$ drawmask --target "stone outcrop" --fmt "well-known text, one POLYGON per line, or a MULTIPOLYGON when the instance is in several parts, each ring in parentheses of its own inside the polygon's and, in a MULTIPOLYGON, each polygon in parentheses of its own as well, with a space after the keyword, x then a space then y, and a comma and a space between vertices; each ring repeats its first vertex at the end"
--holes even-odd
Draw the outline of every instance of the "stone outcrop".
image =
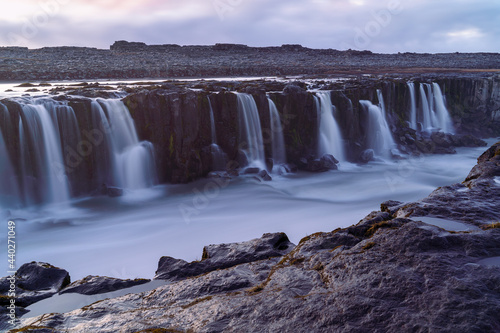
MULTIPOLYGON (((189 264, 170 258, 160 260, 160 267, 174 282, 151 291, 104 300, 66 314, 51 314, 23 321, 22 326, 31 328, 42 327, 63 331, 136 332, 143 330, 214 332, 228 331, 249 332, 291 331, 296 332, 357 332, 376 331, 391 332, 428 331, 451 332, 496 332, 500 327, 500 320, 497 315, 500 309, 500 228, 490 222, 500 219, 499 210, 490 211, 492 205, 478 206, 488 218, 479 219, 482 229, 461 232, 451 231, 418 221, 418 215, 409 214, 412 220, 401 216, 401 212, 411 205, 428 205, 435 198, 434 194, 420 202, 406 205, 395 200, 381 204, 381 211, 371 213, 357 224, 347 228, 307 236, 291 250, 284 234, 269 234, 258 240, 237 244, 210 246, 205 248, 202 262, 213 263, 213 270, 205 269, 182 276, 182 272, 189 271, 196 263, 189 264), (224 269, 221 265, 229 260, 233 263, 224 269), (266 258, 268 251, 272 252, 271 258, 266 258), (263 256, 252 256, 252 251, 263 256)), ((498 201, 500 184, 498 180, 498 143, 479 158, 478 163, 465 182, 469 188, 484 192, 482 196, 454 197, 456 193, 448 190, 448 201, 435 201, 435 206, 456 206, 464 205, 491 196, 491 202, 498 201)), ((441 218, 458 219, 452 212, 442 211, 441 218)))
POLYGON ((151 281, 148 279, 136 279, 132 280, 128 279, 127 280, 108 277, 98 276, 88 276, 80 280, 74 282, 68 285, 58 293, 60 294, 71 293, 76 293, 86 295, 92 295, 116 291, 117 290, 128 288, 146 283, 151 281))
POLYGON ((11 282, 15 280, 15 294, 16 306, 22 312, 24 312, 24 308, 41 300, 52 296, 70 283, 70 278, 69 274, 66 270, 55 267, 47 263, 37 262, 23 264, 16 272, 13 279, 6 277, 0 279, 0 291, 2 306, 7 306, 11 299, 8 295, 11 288, 11 282))
POLYGON ((203 274, 219 269, 223 269, 246 263, 277 257, 281 257, 291 251, 295 245, 290 242, 284 233, 277 233, 273 234, 264 234, 261 238, 252 240, 247 242, 228 244, 222 244, 205 246, 203 250, 202 260, 189 263, 183 260, 167 257, 162 257, 159 262, 155 277, 157 279, 175 281, 203 274))

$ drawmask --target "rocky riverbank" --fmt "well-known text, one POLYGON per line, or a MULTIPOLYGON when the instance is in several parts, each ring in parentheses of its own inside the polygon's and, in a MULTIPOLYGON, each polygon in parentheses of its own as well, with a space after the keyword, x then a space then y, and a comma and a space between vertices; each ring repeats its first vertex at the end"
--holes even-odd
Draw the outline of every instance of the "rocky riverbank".
MULTIPOLYGON (((169 281, 166 285, 147 292, 103 300, 68 313, 53 313, 23 321, 18 331, 55 332, 147 332, 219 332, 223 331, 258 332, 290 331, 299 332, 413 332, 418 331, 461 332, 497 332, 500 328, 500 238, 498 201, 500 196, 500 141, 479 157, 478 162, 463 183, 440 188, 424 199, 415 203, 383 202, 380 211, 372 213, 355 225, 348 228, 314 234, 301 240, 298 245, 291 244, 285 234, 266 234, 262 238, 242 243, 213 245, 204 248, 201 261, 189 263, 169 257, 161 257, 155 278, 169 281)), ((56 292, 105 292, 110 290, 110 279, 90 277, 67 286, 67 274, 46 264, 28 264, 18 278, 23 285, 44 286, 56 292), (39 273, 42 269, 58 273, 55 279, 39 273)), ((5 277, 0 283, 3 291, 7 283, 5 277)))
POLYGON ((209 46, 149 45, 142 43, 131 43, 120 41, 113 44, 109 50, 79 47, 47 47, 39 49, 32 49, 17 47, 0 47, 0 80, 17 81, 40 80, 127 79, 150 78, 189 77, 265 76, 284 75, 359 74, 368 72, 379 73, 482 71, 498 71, 500 67, 500 54, 490 53, 419 54, 413 53, 383 54, 375 54, 369 51, 341 51, 330 49, 311 49, 296 45, 284 45, 280 47, 249 47, 244 45, 220 44, 209 46))

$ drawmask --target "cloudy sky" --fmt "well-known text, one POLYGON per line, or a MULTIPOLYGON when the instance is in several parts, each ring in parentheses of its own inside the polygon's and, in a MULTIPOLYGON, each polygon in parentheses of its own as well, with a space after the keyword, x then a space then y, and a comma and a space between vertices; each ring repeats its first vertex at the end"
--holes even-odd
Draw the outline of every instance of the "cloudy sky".
POLYGON ((364 49, 385 53, 402 52, 500 52, 500 0, 166 0, 17 0, 4 3, 0 14, 0 45, 6 46, 17 45, 35 48, 46 46, 89 46, 107 49, 115 40, 141 41, 151 44, 209 45, 220 42, 245 44, 253 46, 268 46, 286 44, 301 44, 311 48, 364 49))

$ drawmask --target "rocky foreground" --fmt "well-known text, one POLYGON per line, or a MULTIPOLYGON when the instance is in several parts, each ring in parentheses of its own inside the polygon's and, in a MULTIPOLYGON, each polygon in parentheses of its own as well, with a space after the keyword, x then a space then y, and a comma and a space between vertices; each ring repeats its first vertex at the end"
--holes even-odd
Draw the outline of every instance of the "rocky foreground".
POLYGON ((375 54, 369 51, 322 49, 311 49, 297 45, 283 45, 279 47, 249 47, 245 45, 229 44, 219 44, 207 46, 151 45, 120 41, 114 43, 109 50, 83 47, 47 47, 39 49, 31 49, 20 47, 0 47, 0 80, 16 81, 37 80, 45 80, 122 79, 181 77, 260 76, 347 73, 376 72, 383 73, 420 72, 473 71, 498 71, 500 67, 500 53, 419 54, 415 53, 375 54))
MULTIPOLYGON (((428 197, 415 203, 384 202, 380 211, 372 213, 355 225, 344 229, 319 233, 306 237, 297 245, 291 244, 284 233, 266 234, 261 238, 242 243, 205 246, 201 261, 191 263, 169 257, 161 257, 155 278, 168 281, 166 285, 147 292, 103 300, 68 313, 53 313, 22 321, 21 327, 11 332, 329 332, 500 332, 500 215, 500 141, 486 151, 463 183, 437 189, 428 197), (467 231, 451 231, 418 221, 429 216, 461 222, 470 227, 467 231)), ((42 263, 31 263, 23 266, 17 273, 20 302, 33 303, 33 297, 46 297, 58 292, 92 294, 114 290, 146 282, 142 280, 128 281, 99 277, 90 277, 70 284, 68 272, 42 263)), ((3 293, 8 285, 7 277, 0 280, 0 288, 3 293)))

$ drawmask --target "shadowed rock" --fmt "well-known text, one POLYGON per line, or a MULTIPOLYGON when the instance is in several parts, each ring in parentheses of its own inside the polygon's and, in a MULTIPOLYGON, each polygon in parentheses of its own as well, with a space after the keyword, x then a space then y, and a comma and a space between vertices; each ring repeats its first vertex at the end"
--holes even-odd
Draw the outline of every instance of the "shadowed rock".
POLYGON ((214 270, 227 268, 244 263, 252 262, 273 257, 280 257, 290 252, 293 248, 295 244, 290 243, 287 236, 283 233, 276 233, 274 234, 264 234, 261 238, 241 243, 210 245, 204 247, 203 252, 202 260, 189 263, 183 260, 170 257, 162 257, 159 262, 155 277, 155 279, 169 280, 173 281, 188 277, 197 276, 214 270))
POLYGON ((71 293, 75 293, 87 295, 92 295, 114 291, 127 288, 134 286, 139 285, 146 283, 150 281, 149 279, 136 279, 132 280, 128 279, 126 280, 108 277, 96 276, 88 276, 80 280, 76 281, 72 283, 63 289, 59 294, 71 293))

